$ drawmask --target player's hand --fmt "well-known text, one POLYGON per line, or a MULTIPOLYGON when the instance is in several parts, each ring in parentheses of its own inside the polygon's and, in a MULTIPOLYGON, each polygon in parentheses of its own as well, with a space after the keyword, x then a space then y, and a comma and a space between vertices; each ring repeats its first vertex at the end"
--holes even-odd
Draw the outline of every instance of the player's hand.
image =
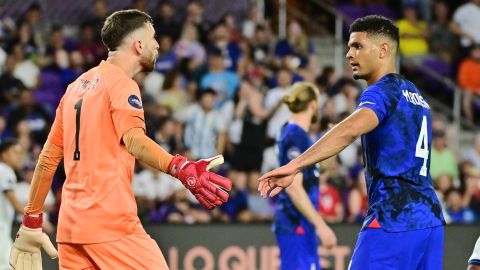
POLYGON ((326 225, 316 228, 316 233, 317 235, 320 239, 322 246, 329 249, 337 245, 337 239, 334 232, 333 231, 329 226, 325 224, 326 225))
POLYGON ((58 257, 57 251, 47 235, 42 232, 42 217, 41 213, 38 217, 30 216, 25 214, 22 225, 16 235, 16 238, 11 250, 9 262, 12 267, 17 270, 42 270, 42 259, 40 250, 42 247, 53 260, 58 257))
POLYGON ((268 193, 271 198, 276 195, 283 189, 291 185, 293 181, 296 174, 301 171, 295 167, 291 162, 281 167, 271 171, 265 174, 259 178, 259 184, 258 191, 260 191, 262 197, 265 199, 268 193))
POLYGON ((195 197, 205 208, 210 209, 217 207, 228 201, 229 195, 228 193, 231 189, 231 180, 216 174, 209 171, 212 168, 222 164, 224 160, 222 154, 209 159, 204 159, 194 162, 188 161, 186 157, 177 154, 173 159, 168 167, 168 173, 173 176, 179 179, 187 189, 189 189, 195 197))

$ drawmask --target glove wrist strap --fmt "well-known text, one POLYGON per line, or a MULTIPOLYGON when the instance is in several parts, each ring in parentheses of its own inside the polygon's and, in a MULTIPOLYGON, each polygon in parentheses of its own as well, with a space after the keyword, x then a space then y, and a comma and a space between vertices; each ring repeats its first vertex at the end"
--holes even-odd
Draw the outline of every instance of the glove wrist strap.
POLYGON ((31 216, 28 214, 24 214, 22 225, 29 228, 33 229, 37 229, 42 227, 43 218, 43 214, 42 213, 37 216, 38 217, 31 216))
POLYGON ((168 174, 172 175, 174 177, 178 178, 178 175, 182 165, 183 164, 187 161, 187 158, 178 154, 174 156, 168 167, 168 174))

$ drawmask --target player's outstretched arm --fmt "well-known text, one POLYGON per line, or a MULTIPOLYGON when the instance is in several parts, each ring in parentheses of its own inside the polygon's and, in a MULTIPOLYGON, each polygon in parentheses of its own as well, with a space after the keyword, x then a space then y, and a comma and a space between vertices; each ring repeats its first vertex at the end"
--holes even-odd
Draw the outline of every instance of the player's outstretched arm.
POLYGON ((259 178, 259 190, 264 198, 269 193, 271 197, 276 195, 284 188, 289 186, 293 181, 293 176, 305 168, 311 165, 324 160, 332 156, 336 155, 362 135, 371 131, 379 124, 378 118, 374 111, 368 108, 360 108, 353 113, 343 121, 336 125, 312 146, 299 156, 285 165, 279 168, 265 174, 259 178))
POLYGON ((15 269, 41 270, 42 266, 40 249, 43 248, 52 259, 57 258, 57 252, 49 238, 46 234, 42 232, 42 210, 45 199, 50 189, 54 174, 63 156, 63 148, 52 143, 48 138, 39 157, 34 173, 29 192, 29 198, 28 203, 24 210, 25 213, 22 224, 18 232, 10 254, 10 264, 15 269))
POLYGON ((182 183, 197 199, 206 209, 211 209, 222 204, 228 200, 228 192, 231 188, 231 180, 209 171, 210 169, 223 163, 223 156, 217 156, 209 159, 201 160, 196 162, 188 161, 186 157, 179 155, 173 156, 168 153, 159 145, 145 135, 143 129, 139 128, 132 128, 123 135, 123 141, 129 152, 138 159, 161 171, 169 174, 179 179, 182 183))
POLYGON ((331 229, 325 222, 313 205, 310 200, 303 186, 303 174, 296 174, 293 182, 290 186, 286 188, 286 192, 292 201, 295 207, 309 222, 315 226, 316 231, 317 235, 320 239, 323 246, 327 248, 331 248, 337 244, 337 239, 334 233, 331 229))

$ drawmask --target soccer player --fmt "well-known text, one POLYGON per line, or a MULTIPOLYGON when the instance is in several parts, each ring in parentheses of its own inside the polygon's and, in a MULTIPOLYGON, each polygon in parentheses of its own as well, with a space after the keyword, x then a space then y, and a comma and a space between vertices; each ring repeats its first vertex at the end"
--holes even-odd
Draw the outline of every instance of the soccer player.
MULTIPOLYGON (((324 221, 316 209, 318 203, 319 185, 318 181, 319 177, 318 171, 315 166, 310 166, 303 169, 301 173, 295 175, 292 185, 280 192, 276 207, 273 228, 280 251, 281 270, 289 270, 293 269, 306 270, 320 269, 318 251, 318 236, 324 246, 329 247, 336 245, 336 236, 324 221)), ((288 123, 283 126, 277 141, 279 164, 283 166, 313 145, 308 133, 311 124, 317 121, 319 93, 315 86, 309 83, 300 82, 293 85, 291 92, 282 99, 293 114, 288 123)))
POLYGON ((151 17, 146 13, 136 10, 124 10, 113 13, 106 19, 102 29, 102 39, 109 52, 108 59, 81 75, 76 81, 69 85, 57 109, 55 120, 36 166, 22 225, 19 230, 11 252, 10 263, 16 269, 41 269, 40 247, 44 248, 50 257, 56 257, 57 253, 47 236, 40 229, 42 221, 41 213, 42 205, 51 185, 53 175, 59 162, 63 158, 67 177, 63 187, 57 234, 59 266, 64 269, 169 269, 157 244, 144 230, 137 215, 137 208, 131 186, 135 158, 159 170, 178 178, 195 196, 201 204, 210 210, 228 200, 228 191, 231 187, 230 180, 210 172, 209 169, 223 162, 223 156, 192 162, 180 155, 172 156, 145 135, 144 115, 138 85, 131 79, 136 73, 153 71, 158 48, 151 17))
POLYGON ((12 244, 11 235, 12 225, 15 215, 15 210, 21 211, 23 207, 15 193, 15 188, 17 184, 17 178, 14 170, 21 170, 23 163, 24 151, 17 141, 11 140, 5 140, 0 145, 0 270, 4 270, 11 269, 9 265, 9 255, 12 244))
POLYGON ((326 159, 338 153, 361 136, 369 203, 369 210, 358 238, 349 269, 353 270, 378 269, 400 269, 435 270, 442 269, 444 230, 444 221, 439 201, 435 194, 429 172, 431 141, 431 119, 429 106, 413 83, 395 72, 395 64, 399 43, 398 29, 391 20, 381 16, 372 15, 357 19, 350 27, 349 49, 346 56, 351 65, 354 79, 365 79, 369 86, 360 96, 357 110, 333 128, 304 153, 284 166, 265 174, 259 180, 259 189, 264 197, 269 193, 273 196, 292 183, 294 178, 303 168, 326 159))
POLYGON ((476 243, 472 254, 468 261, 468 265, 469 265, 467 270, 480 270, 480 238, 479 236, 476 243))

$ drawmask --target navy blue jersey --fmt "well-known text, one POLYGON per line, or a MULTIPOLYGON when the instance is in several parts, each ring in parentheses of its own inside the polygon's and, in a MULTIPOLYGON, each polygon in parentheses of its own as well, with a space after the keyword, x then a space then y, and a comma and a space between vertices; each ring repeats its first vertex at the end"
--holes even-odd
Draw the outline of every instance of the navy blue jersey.
MULTIPOLYGON (((294 233, 300 224, 306 233, 315 233, 313 226, 295 207, 285 190, 278 193, 275 217, 273 224, 273 231, 276 233, 294 233)), ((310 137, 300 126, 291 123, 286 125, 282 128, 281 133, 277 140, 277 148, 280 166, 284 165, 308 149, 312 144, 310 137)), ((315 166, 311 166, 303 170, 303 185, 315 209, 318 204, 319 185, 318 178, 318 171, 315 166)))
POLYGON ((362 136, 362 142, 369 206, 368 214, 364 224, 364 228, 375 218, 386 231, 393 232, 406 231, 434 227, 444 224, 440 203, 434 192, 429 171, 430 165, 431 139, 431 123, 430 108, 417 89, 414 84, 397 74, 388 74, 366 89, 360 97, 358 108, 369 108, 375 112, 380 124, 372 131, 362 136))

